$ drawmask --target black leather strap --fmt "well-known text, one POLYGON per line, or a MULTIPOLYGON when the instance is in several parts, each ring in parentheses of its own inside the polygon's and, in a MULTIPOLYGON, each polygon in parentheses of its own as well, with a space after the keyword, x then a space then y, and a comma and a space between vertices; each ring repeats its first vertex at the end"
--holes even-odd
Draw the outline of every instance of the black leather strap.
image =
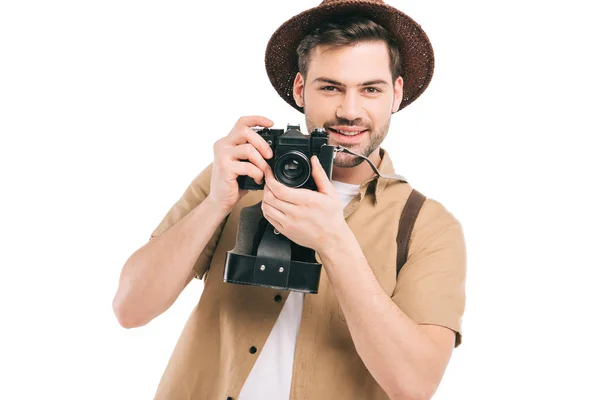
POLYGON ((274 227, 270 224, 267 225, 259 245, 257 249, 257 253, 254 265, 254 283, 259 284, 267 284, 276 286, 287 287, 289 278, 291 257, 292 259, 290 240, 285 236, 275 232, 274 227))
MULTIPOLYGON (((288 290, 314 294, 318 293, 322 264, 291 260, 290 264, 288 279, 285 285, 278 285, 262 280, 262 282, 256 282, 254 272, 256 257, 251 255, 236 254, 228 250, 226 258, 223 282, 255 286, 268 287, 278 289, 288 290)), ((276 269, 274 273, 279 273, 276 269)))
POLYGON ((261 208, 262 201, 257 204, 241 209, 235 248, 227 252, 227 256, 223 276, 223 282, 298 291, 308 293, 317 293, 321 274, 322 265, 316 262, 314 250, 300 246, 293 242, 283 235, 276 233, 274 227, 264 218, 261 208))
POLYGON ((411 192, 401 215, 397 238, 397 254, 396 277, 400 271, 400 270, 407 260, 409 243, 412 232, 416 219, 421 208, 427 197, 414 189, 411 192))

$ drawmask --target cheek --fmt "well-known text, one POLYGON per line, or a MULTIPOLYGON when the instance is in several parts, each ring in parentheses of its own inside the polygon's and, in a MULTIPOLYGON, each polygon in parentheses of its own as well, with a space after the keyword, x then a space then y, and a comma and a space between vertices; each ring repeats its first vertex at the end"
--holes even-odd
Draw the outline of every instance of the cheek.
POLYGON ((305 95, 305 108, 304 106, 305 115, 312 121, 317 124, 321 124, 331 118, 332 113, 335 113, 336 108, 334 99, 316 95, 313 93, 308 93, 308 91, 305 95))
POLYGON ((370 107, 368 112, 371 120, 378 130, 383 127, 388 126, 391 118, 392 112, 393 101, 386 99, 386 100, 378 102, 370 107))

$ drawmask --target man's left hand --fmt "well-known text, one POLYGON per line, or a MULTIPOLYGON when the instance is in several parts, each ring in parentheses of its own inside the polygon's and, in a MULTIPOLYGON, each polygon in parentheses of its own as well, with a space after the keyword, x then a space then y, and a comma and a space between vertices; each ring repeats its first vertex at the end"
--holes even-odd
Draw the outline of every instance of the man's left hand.
POLYGON ((269 167, 265 174, 264 195, 262 205, 262 211, 267 221, 286 237, 297 244, 314 250, 318 253, 324 250, 348 229, 343 214, 343 209, 333 185, 328 178, 317 157, 311 157, 312 175, 317 187, 318 191, 288 187, 278 181, 269 167))

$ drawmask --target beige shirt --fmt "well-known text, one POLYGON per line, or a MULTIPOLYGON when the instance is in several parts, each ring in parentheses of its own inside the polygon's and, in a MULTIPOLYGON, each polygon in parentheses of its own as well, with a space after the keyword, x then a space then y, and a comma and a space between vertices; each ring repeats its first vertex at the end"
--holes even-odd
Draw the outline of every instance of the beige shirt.
MULTIPOLYGON (((198 278, 203 279, 205 284, 199 303, 193 311, 178 341, 157 389, 155 400, 236 399, 281 311, 289 291, 222 282, 226 252, 235 248, 240 209, 262 201, 262 191, 252 191, 238 203, 214 234, 194 266, 198 278)), ((400 216, 411 190, 410 184, 374 177, 360 185, 360 193, 343 209, 346 221, 360 244, 364 254, 383 289, 406 315, 417 323, 445 326, 456 332, 456 347, 462 340, 461 324, 465 306, 466 254, 462 229, 458 220, 438 202, 428 198, 421 209, 412 234, 407 261, 396 280, 396 238, 400 216)), ((305 296, 294 361, 290 400, 309 400, 325 398, 387 400, 387 395, 370 374, 356 351, 343 315, 324 268, 322 270, 318 293, 305 296)), ((198 175, 152 233, 152 237, 162 234, 186 215, 206 198, 210 189, 211 164, 198 175)), ((382 159, 379 169, 382 174, 395 173, 388 153, 382 150, 382 159)))

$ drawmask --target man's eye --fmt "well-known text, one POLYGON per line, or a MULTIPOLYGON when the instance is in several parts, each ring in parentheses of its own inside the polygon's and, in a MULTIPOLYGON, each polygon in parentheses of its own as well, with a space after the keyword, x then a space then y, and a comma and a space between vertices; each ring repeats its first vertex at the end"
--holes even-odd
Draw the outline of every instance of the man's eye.
POLYGON ((334 86, 325 86, 320 89, 322 90, 332 92, 337 90, 338 89, 334 86))
POLYGON ((364 89, 368 92, 367 93, 373 94, 378 93, 381 91, 377 88, 373 87, 368 87, 364 89))

